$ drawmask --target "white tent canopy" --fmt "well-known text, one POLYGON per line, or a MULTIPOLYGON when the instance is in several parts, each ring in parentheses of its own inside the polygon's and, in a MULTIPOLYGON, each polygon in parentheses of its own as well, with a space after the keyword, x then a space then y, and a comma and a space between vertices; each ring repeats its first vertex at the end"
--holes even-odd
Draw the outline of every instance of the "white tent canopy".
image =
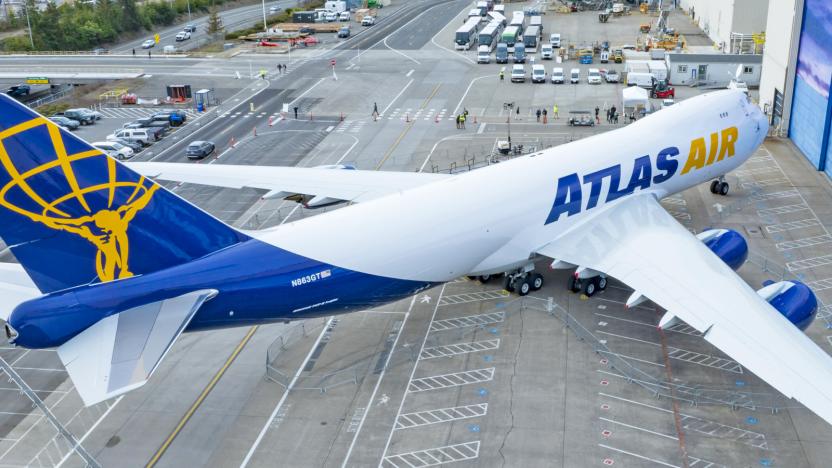
POLYGON ((648 92, 644 89, 636 86, 632 86, 626 87, 622 90, 622 102, 624 108, 638 108, 636 107, 649 108, 649 103, 648 92))

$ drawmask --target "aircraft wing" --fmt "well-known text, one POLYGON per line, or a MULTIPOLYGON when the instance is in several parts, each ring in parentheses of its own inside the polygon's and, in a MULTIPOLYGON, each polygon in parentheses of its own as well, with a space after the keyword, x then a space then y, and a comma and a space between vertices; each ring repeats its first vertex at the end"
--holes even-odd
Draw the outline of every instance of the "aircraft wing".
POLYGON ((165 180, 240 189, 246 187, 268 190, 267 198, 281 198, 295 194, 302 194, 354 202, 362 202, 440 180, 451 176, 441 174, 406 172, 391 172, 318 168, 305 168, 273 166, 208 165, 202 164, 135 162, 127 165, 144 176, 165 180))
POLYGON ((144 385, 175 341, 184 330, 202 304, 217 293, 213 289, 188 293, 174 298, 142 305, 104 318, 59 347, 58 354, 86 406, 117 396, 144 385))
POLYGON ((537 250, 539 254, 606 273, 620 280, 704 334, 704 338, 788 397, 796 399, 828 422, 832 424, 832 358, 760 296, 701 242, 664 210, 652 194, 633 195, 594 214, 583 214, 589 219, 537 250))

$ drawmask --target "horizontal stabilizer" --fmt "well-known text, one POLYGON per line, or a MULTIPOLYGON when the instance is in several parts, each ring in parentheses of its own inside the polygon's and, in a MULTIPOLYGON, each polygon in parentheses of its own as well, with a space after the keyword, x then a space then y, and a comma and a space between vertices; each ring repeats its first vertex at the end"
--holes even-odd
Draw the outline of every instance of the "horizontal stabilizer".
POLYGON ((202 290, 165 300, 142 305, 110 316, 96 323, 58 348, 58 353, 83 401, 88 406, 119 395, 144 385, 177 338, 184 330, 202 304, 216 294, 216 290, 202 290))

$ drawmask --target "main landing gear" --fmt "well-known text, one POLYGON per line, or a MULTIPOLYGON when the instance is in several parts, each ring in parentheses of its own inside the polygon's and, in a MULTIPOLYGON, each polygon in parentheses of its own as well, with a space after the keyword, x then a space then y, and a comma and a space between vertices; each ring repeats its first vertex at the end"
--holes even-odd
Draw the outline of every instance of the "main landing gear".
POLYGON ((724 176, 720 176, 717 180, 712 181, 710 185, 710 189, 711 193, 720 195, 725 196, 729 193, 729 184, 724 180, 724 176))
MULTIPOLYGON (((504 289, 510 292, 516 292, 519 296, 524 296, 533 291, 541 289, 544 283, 544 279, 542 275, 534 272, 534 266, 530 265, 505 274, 503 281, 503 285, 504 289)), ((484 284, 496 278, 495 276, 489 275, 482 275, 468 278, 478 280, 484 284)))
POLYGON ((570 292, 577 293, 581 292, 588 297, 591 297, 598 292, 606 289, 608 283, 608 279, 604 274, 594 277, 581 279, 573 275, 569 277, 567 288, 570 292))

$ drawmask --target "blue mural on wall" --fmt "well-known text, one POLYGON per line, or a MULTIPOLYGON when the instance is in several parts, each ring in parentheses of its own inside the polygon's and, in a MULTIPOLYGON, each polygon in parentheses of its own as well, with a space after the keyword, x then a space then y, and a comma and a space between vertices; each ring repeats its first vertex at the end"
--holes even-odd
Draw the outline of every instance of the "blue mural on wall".
POLYGON ((829 46, 832 42, 832 3, 827 0, 805 0, 804 20, 800 38, 791 122, 789 132, 790 137, 815 167, 819 167, 828 149, 823 147, 823 136, 828 114, 830 82, 832 78, 832 53, 829 46))

